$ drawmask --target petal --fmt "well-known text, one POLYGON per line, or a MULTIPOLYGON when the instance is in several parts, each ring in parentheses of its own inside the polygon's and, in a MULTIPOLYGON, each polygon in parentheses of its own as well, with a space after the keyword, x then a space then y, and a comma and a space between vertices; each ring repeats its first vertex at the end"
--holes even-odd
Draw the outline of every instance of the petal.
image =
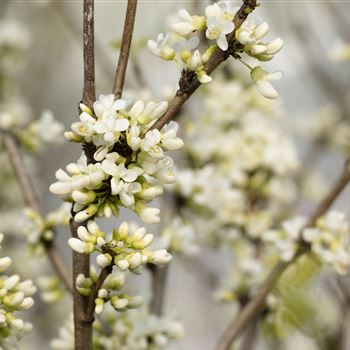
POLYGON ((136 101, 131 109, 128 113, 131 117, 135 118, 141 114, 143 112, 144 108, 144 103, 141 101, 136 101))
POLYGON ((179 22, 172 25, 172 29, 179 34, 184 35, 186 35, 192 32, 194 29, 191 23, 187 22, 179 22))
POLYGON ((189 14, 187 10, 183 9, 181 9, 178 11, 178 15, 182 20, 187 21, 191 21, 192 19, 191 15, 189 14))
POLYGON ((257 90, 265 97, 269 99, 275 99, 279 97, 279 95, 278 93, 270 83, 266 80, 260 80, 256 82, 256 84, 257 90))
POLYGON ((117 173, 117 166, 113 161, 109 159, 104 159, 102 163, 102 168, 104 172, 110 175, 115 176, 117 173))
POLYGON ((113 108, 117 111, 118 111, 125 108, 126 104, 126 101, 122 99, 120 99, 116 100, 113 104, 113 108))
POLYGON ((218 45, 221 50, 226 51, 228 48, 228 43, 226 37, 222 32, 217 39, 217 41, 216 39, 218 45))
POLYGON ((205 13, 207 17, 217 17, 221 16, 223 12, 217 3, 214 4, 206 7, 205 12, 205 13))
POLYGON ((119 131, 123 131, 127 130, 130 124, 128 120, 124 118, 120 119, 117 119, 115 122, 115 129, 119 131))
POLYGON ((103 133, 107 131, 106 125, 101 121, 97 121, 94 126, 94 130, 98 133, 103 133))
POLYGON ((266 76, 266 79, 274 81, 279 80, 283 78, 283 73, 280 71, 276 71, 276 72, 269 74, 266 76))
POLYGON ((122 175, 122 179, 127 182, 132 182, 136 180, 138 176, 138 174, 135 170, 129 169, 125 172, 126 173, 122 175))

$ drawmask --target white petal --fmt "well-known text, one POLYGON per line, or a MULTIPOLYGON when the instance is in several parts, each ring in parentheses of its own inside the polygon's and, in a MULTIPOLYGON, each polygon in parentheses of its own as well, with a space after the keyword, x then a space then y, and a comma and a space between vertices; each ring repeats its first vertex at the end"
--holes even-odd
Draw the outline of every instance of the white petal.
POLYGON ((266 80, 260 80, 256 82, 256 84, 257 90, 265 97, 269 99, 275 99, 279 97, 279 95, 278 93, 270 83, 266 80))
POLYGON ((117 119, 115 123, 115 126, 116 130, 120 131, 124 131, 127 130, 130 124, 128 120, 124 118, 120 119, 117 119))
POLYGON ((216 39, 218 45, 221 50, 226 51, 228 48, 228 43, 226 37, 222 32, 217 39, 217 41, 216 39))
POLYGON ((179 22, 172 25, 172 29, 179 34, 184 35, 186 35, 192 32, 194 29, 191 23, 187 22, 179 22))

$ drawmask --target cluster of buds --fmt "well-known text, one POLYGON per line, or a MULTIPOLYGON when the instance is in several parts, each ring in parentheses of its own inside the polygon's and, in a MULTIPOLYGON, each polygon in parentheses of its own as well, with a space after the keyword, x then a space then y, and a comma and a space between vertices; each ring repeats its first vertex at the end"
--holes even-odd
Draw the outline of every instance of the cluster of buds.
POLYGON ((77 231, 78 238, 70 238, 68 242, 71 248, 78 253, 86 254, 90 254, 96 251, 100 253, 96 258, 97 264, 100 268, 103 268, 114 265, 121 271, 129 270, 134 273, 139 273, 141 267, 147 263, 158 265, 167 264, 172 258, 170 254, 164 249, 153 251, 146 249, 152 242, 154 237, 152 234, 147 234, 145 228, 139 227, 135 224, 130 224, 123 222, 118 229, 114 229, 107 239, 105 233, 99 229, 98 225, 93 221, 89 221, 86 226, 80 226, 77 231))
MULTIPOLYGON (((8 276, 3 274, 11 264, 11 259, 8 257, 4 257, 0 259, 0 338, 0 348, 3 340, 9 337, 19 338, 24 334, 28 332, 32 329, 32 325, 14 316, 14 313, 18 311, 28 310, 35 303, 31 296, 37 291, 31 280, 21 281, 19 276, 17 275, 8 276)), ((3 239, 3 234, 0 234, 0 245, 3 239)))
POLYGON ((171 122, 160 130, 150 128, 155 121, 164 114, 168 106, 167 102, 149 102, 145 105, 142 101, 138 101, 128 108, 125 100, 115 100, 113 94, 102 96, 95 102, 93 111, 85 105, 81 105, 80 121, 72 124, 72 132, 67 132, 66 137, 73 141, 83 143, 85 151, 89 158, 84 155, 76 163, 72 163, 67 166, 65 171, 61 169, 56 172, 57 182, 51 185, 50 190, 61 197, 65 201, 74 202, 75 221, 82 222, 96 215, 100 217, 105 216, 118 215, 120 206, 133 210, 144 221, 148 223, 159 223, 159 209, 146 207, 148 203, 158 196, 162 194, 164 185, 173 183, 175 179, 172 158, 166 155, 164 151, 180 149, 183 145, 183 141, 176 136, 178 129, 177 123, 171 122))
MULTIPOLYGON (((180 20, 172 25, 173 32, 166 34, 159 34, 156 41, 152 40, 148 40, 148 47, 153 54, 165 60, 172 61, 176 61, 181 67, 186 69, 195 73, 199 82, 203 84, 212 82, 212 78, 208 76, 205 69, 205 65, 218 48, 224 51, 229 49, 228 35, 235 31, 234 18, 238 8, 233 6, 231 1, 222 1, 206 7, 205 16, 191 15, 185 9, 181 9, 178 13, 180 20), (197 47, 200 45, 199 33, 204 31, 207 40, 205 49, 202 54, 197 47), (215 40, 215 45, 209 42, 215 40)), ((235 32, 235 39, 241 46, 237 48, 236 56, 244 53, 260 61, 269 61, 280 51, 283 45, 282 39, 278 38, 268 43, 260 41, 267 35, 270 26, 265 22, 258 25, 251 21, 247 20, 235 32)), ((273 99, 278 97, 278 93, 268 81, 282 78, 279 71, 272 74, 265 72, 260 66, 253 68, 246 64, 252 71, 251 76, 260 93, 267 98, 273 99), (266 74, 259 74, 263 71, 266 74)))
MULTIPOLYGON (((125 275, 121 272, 109 274, 100 289, 99 289, 97 297, 95 300, 95 310, 96 314, 100 314, 104 311, 106 302, 108 303, 116 310, 120 312, 140 307, 143 303, 143 298, 140 296, 131 296, 121 291, 125 284, 125 275)), ((98 276, 93 268, 91 270, 90 277, 86 277, 82 274, 78 275, 76 282, 76 286, 80 294, 87 296, 91 295, 91 288, 97 281, 98 276)))
POLYGON ((26 208, 25 212, 27 220, 27 224, 25 229, 25 233, 27 234, 29 244, 33 252, 37 253, 41 252, 42 248, 42 243, 51 241, 54 237, 54 231, 56 227, 60 226, 64 226, 68 225, 70 216, 70 205, 65 203, 57 209, 51 212, 44 217, 43 217, 36 211, 30 208, 26 208))
POLYGON ((349 225, 343 213, 336 211, 331 211, 318 219, 314 227, 304 228, 306 223, 306 219, 301 217, 286 221, 282 225, 281 230, 271 230, 263 236, 263 240, 272 244, 277 248, 280 258, 285 261, 291 261, 294 257, 301 239, 310 246, 312 252, 319 258, 321 262, 334 268, 337 273, 342 274, 346 274, 350 266, 350 241, 349 237, 350 229, 349 225))

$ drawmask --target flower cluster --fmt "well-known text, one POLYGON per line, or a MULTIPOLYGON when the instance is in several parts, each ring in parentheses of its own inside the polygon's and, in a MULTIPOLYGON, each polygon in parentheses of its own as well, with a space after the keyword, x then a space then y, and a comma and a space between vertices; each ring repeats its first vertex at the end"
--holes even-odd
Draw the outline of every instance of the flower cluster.
MULTIPOLYGON (((205 16, 191 15, 186 9, 182 9, 177 13, 180 20, 172 25, 173 32, 169 34, 159 34, 156 41, 152 40, 148 40, 148 47, 153 54, 165 60, 176 61, 181 67, 195 73, 199 82, 203 84, 212 82, 212 78, 208 76, 205 69, 205 65, 218 48, 224 51, 228 50, 230 45, 228 39, 233 32, 235 40, 241 45, 236 48, 235 56, 239 57, 244 53, 260 61, 269 61, 280 51, 283 45, 283 41, 279 38, 267 43, 262 41, 269 31, 269 25, 265 22, 258 25, 248 19, 235 31, 234 19, 238 8, 233 6, 231 1, 220 1, 206 7, 205 12, 205 16), (199 34, 204 31, 209 45, 202 54, 198 48, 200 43, 199 34), (215 45, 209 42, 215 40, 215 45)), ((267 98, 273 99, 278 97, 278 93, 269 82, 271 80, 279 80, 282 76, 280 72, 276 72, 272 74, 268 73, 259 66, 253 68, 245 64, 251 71, 251 78, 256 85, 259 92, 267 98)))
MULTIPOLYGON (((95 310, 96 314, 100 314, 104 311, 107 302, 116 310, 120 312, 140 307, 143 303, 143 298, 140 296, 131 296, 125 293, 122 293, 121 290, 124 286, 126 281, 123 273, 119 272, 109 274, 98 292, 97 298, 95 300, 95 310)), ((76 282, 77 288, 80 294, 87 296, 91 295, 91 287, 97 282, 98 276, 94 267, 91 267, 90 277, 86 277, 82 274, 78 275, 76 282)))
POLYGON ((291 261, 294 257, 299 243, 302 240, 310 245, 311 250, 324 264, 332 266, 339 274, 345 274, 348 270, 350 266, 350 241, 349 237, 350 229, 349 225, 343 213, 336 211, 331 211, 318 219, 314 227, 305 228, 306 218, 299 217, 283 222, 281 230, 270 230, 263 236, 263 240, 273 244, 276 248, 282 260, 291 261))
MULTIPOLYGON (((7 269, 11 263, 11 259, 8 257, 4 257, 0 259, 0 339, 0 347, 5 346, 7 342, 11 342, 21 337, 32 329, 32 325, 18 318, 14 314, 15 312, 20 311, 27 310, 32 307, 34 300, 30 297, 37 291, 31 280, 21 281, 19 275, 14 275, 8 276, 3 274, 7 269)), ((0 234, 0 245, 3 239, 3 234, 0 234)))
MULTIPOLYGON (((94 349, 99 350, 115 350, 119 349, 128 350, 163 350, 168 349, 171 342, 181 339, 184 335, 183 325, 179 322, 168 318, 151 315, 144 309, 138 311, 137 314, 133 312, 118 314, 110 312, 106 313, 105 320, 103 318, 104 326, 99 319, 94 322, 94 349), (110 331, 107 335, 105 324, 110 331)), ((59 331, 59 337, 50 342, 52 350, 73 350, 74 346, 74 334, 72 316, 59 331)))
POLYGON ((117 266, 119 270, 123 271, 130 270, 131 272, 138 273, 141 267, 147 263, 159 265, 167 264, 172 258, 170 254, 164 249, 153 251, 146 249, 152 242, 154 237, 152 234, 147 234, 145 228, 136 226, 136 224, 123 222, 118 229, 114 229, 108 238, 105 233, 99 229, 98 225, 93 221, 89 221, 86 226, 80 226, 77 231, 78 238, 70 238, 68 242, 71 248, 78 253, 86 254, 90 254, 96 251, 100 253, 96 258, 97 264, 100 268, 104 268, 113 265, 117 266))
POLYGON ((40 252, 42 249, 42 243, 50 241, 54 238, 54 231, 56 227, 60 226, 64 226, 68 225, 70 216, 70 205, 65 203, 57 209, 51 212, 44 217, 34 210, 30 208, 26 208, 25 212, 27 220, 26 223, 25 232, 27 235, 29 244, 34 252, 40 252))
POLYGON ((145 105, 142 101, 137 101, 128 109, 126 100, 115 100, 113 94, 102 96, 94 104, 94 112, 85 105, 81 105, 80 121, 72 124, 72 132, 67 132, 66 137, 73 141, 83 143, 85 151, 89 158, 84 155, 76 163, 72 163, 67 166, 65 171, 61 169, 56 172, 57 182, 50 186, 50 190, 54 193, 60 195, 63 200, 74 203, 75 220, 80 223, 94 216, 105 216, 118 215, 120 205, 132 210, 137 214, 147 223, 159 223, 159 209, 147 207, 147 203, 163 193, 163 186, 175 182, 172 158, 166 155, 164 151, 180 149, 184 142, 176 136, 178 129, 177 123, 171 122, 160 130, 150 128, 155 120, 164 114, 168 106, 167 102, 156 103, 151 101, 145 105))

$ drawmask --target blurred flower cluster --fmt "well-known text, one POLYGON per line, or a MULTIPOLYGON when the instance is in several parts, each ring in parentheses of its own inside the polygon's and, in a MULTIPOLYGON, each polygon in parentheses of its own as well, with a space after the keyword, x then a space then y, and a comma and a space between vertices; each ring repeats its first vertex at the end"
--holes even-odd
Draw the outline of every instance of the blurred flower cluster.
MULTIPOLYGON (((36 292, 36 288, 31 280, 21 281, 19 275, 6 275, 3 273, 7 270, 11 263, 11 258, 7 257, 2 257, 0 260, 0 338, 0 347, 9 348, 16 347, 16 341, 32 329, 31 323, 25 322, 21 319, 16 317, 14 313, 20 311, 27 310, 33 306, 34 300, 30 297, 36 292)), ((0 233, 0 244, 2 243, 4 236, 0 233)))
MULTIPOLYGON (((94 327, 94 349, 99 350, 115 350, 119 349, 128 350, 160 350, 171 349, 171 343, 184 337, 184 330, 182 324, 172 319, 149 314, 146 309, 142 309, 135 312, 130 312, 122 314, 118 314, 109 311, 105 313, 104 318, 95 322, 94 327)), ((59 338, 55 339, 50 343, 53 350, 74 350, 74 334, 72 318, 71 317, 59 331, 59 338)))

